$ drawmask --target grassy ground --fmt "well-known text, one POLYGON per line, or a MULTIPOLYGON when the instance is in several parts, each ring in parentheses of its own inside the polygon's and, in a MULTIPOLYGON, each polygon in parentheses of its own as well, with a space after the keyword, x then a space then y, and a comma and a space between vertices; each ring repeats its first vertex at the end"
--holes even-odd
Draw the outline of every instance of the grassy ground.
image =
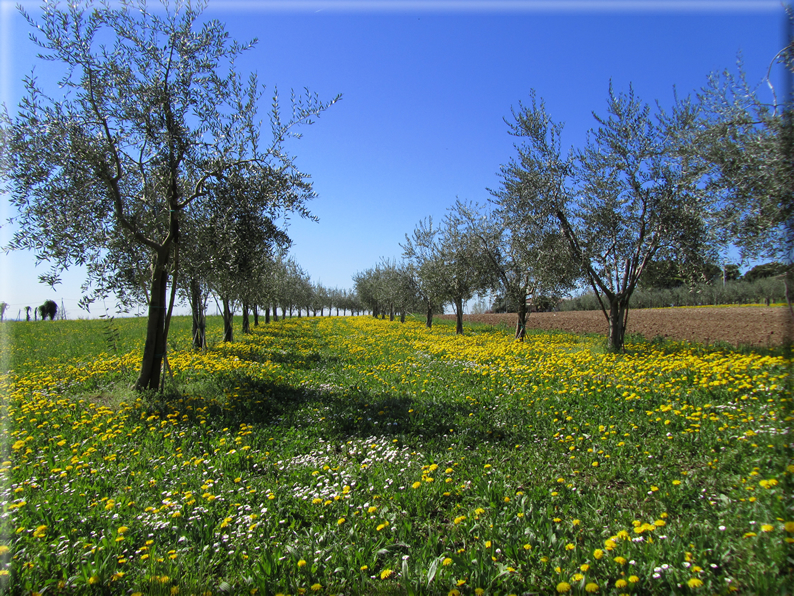
POLYGON ((2 370, 4 441, 0 575, 2 593, 129 594, 666 594, 785 593, 794 578, 790 556, 794 535, 787 365, 780 355, 660 342, 629 344, 626 355, 606 354, 601 339, 556 333, 530 334, 522 345, 511 340, 509 331, 482 325, 457 338, 449 325, 379 321, 362 318, 295 319, 263 326, 234 344, 219 343, 220 320, 211 320, 209 351, 189 351, 189 319, 174 322, 169 360, 176 379, 164 396, 138 396, 128 389, 136 374, 143 333, 143 320, 6 323, 2 370))

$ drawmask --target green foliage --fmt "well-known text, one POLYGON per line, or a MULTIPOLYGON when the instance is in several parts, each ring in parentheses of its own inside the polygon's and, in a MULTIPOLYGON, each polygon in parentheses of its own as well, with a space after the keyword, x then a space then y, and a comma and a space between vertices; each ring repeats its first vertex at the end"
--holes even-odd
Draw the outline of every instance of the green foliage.
POLYGON ((744 274, 743 279, 749 282, 753 282, 759 279, 781 276, 790 268, 781 263, 774 262, 756 265, 744 274))

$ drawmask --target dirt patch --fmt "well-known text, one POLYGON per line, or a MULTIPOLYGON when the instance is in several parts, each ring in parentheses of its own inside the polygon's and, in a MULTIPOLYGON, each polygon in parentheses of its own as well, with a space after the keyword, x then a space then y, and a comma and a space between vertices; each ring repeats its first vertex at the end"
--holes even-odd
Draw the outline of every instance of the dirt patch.
MULTIPOLYGON (((747 345, 761 347, 770 347, 782 345, 786 339, 794 336, 790 314, 786 307, 710 307, 631 310, 629 314, 627 334, 642 334, 647 340, 659 336, 670 339, 692 341, 702 343, 726 342, 735 345, 747 345)), ((561 330, 576 333, 594 333, 607 335, 607 323, 602 311, 577 311, 573 312, 533 313, 527 317, 527 329, 561 330)), ((494 325, 501 324, 515 326, 516 314, 487 314, 483 315, 466 315, 464 320, 494 325)), ((452 314, 442 318, 455 318, 452 314)))

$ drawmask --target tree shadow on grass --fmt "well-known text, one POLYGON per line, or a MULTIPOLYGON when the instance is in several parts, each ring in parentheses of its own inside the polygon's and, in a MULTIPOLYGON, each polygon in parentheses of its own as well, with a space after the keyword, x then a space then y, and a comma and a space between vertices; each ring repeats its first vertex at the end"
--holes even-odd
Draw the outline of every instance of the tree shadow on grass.
POLYGON ((338 364, 342 360, 338 357, 325 355, 318 352, 314 352, 307 354, 303 354, 288 352, 272 351, 267 354, 267 360, 274 363, 287 366, 293 369, 306 370, 314 369, 323 366, 338 364))
POLYGON ((392 436, 406 442, 417 442, 428 445, 442 440, 446 445, 451 440, 463 446, 475 447, 485 442, 521 442, 521 430, 507 428, 489 412, 479 412, 472 416, 472 405, 463 400, 422 398, 396 392, 374 393, 356 386, 345 387, 297 386, 235 375, 215 376, 213 394, 226 397, 219 399, 190 396, 189 386, 187 393, 153 396, 148 401, 148 414, 158 414, 163 418, 176 413, 183 423, 207 424, 219 428, 239 428, 243 425, 267 429, 272 433, 279 429, 325 440, 345 440, 375 436, 392 436))

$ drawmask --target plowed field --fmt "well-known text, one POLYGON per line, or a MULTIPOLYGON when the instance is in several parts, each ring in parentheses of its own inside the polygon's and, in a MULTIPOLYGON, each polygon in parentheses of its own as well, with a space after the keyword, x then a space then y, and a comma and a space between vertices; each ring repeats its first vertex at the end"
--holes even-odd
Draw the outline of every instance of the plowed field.
MULTIPOLYGON (((735 345, 749 345, 763 347, 780 346, 785 338, 793 336, 790 316, 786 307, 765 307, 739 306, 735 307, 709 307, 631 310, 629 314, 627 334, 640 334, 649 339, 661 336, 669 339, 693 341, 703 343, 725 342, 735 345)), ((607 333, 607 323, 602 311, 578 311, 570 312, 533 313, 527 317, 527 329, 561 330, 576 333, 607 333)), ((516 314, 486 314, 482 315, 466 315, 465 320, 490 324, 503 324, 515 326, 516 314)), ((455 318, 452 314, 442 318, 455 318)))

